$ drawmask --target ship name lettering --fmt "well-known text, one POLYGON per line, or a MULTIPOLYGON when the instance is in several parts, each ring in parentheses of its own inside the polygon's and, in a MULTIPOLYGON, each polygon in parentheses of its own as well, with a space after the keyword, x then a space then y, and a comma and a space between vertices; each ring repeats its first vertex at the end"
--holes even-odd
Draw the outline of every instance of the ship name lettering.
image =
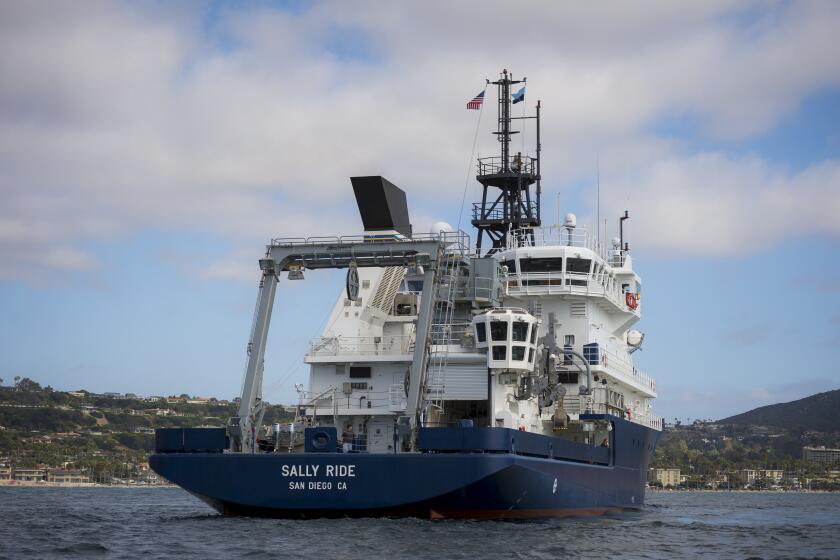
POLYGON ((293 476, 294 477, 317 477, 320 465, 283 465, 281 468, 281 475, 285 477, 293 476))
POLYGON ((338 477, 355 477, 355 465, 326 465, 326 476, 331 477, 335 476, 338 477))

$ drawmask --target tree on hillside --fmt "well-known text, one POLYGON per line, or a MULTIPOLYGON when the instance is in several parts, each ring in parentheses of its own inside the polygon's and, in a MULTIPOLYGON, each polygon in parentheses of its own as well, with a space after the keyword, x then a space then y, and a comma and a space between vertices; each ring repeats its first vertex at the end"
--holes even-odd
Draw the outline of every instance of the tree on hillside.
MULTIPOLYGON (((41 391, 42 387, 36 382, 28 378, 24 377, 16 383, 18 390, 32 392, 41 391)), ((20 379, 17 376, 16 379, 20 379)))

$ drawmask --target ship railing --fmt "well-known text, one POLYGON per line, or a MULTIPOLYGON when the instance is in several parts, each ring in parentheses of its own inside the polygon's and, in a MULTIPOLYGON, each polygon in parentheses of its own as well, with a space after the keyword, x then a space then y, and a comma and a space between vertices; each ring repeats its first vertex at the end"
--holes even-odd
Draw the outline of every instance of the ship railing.
POLYGON ((633 414, 631 411, 631 415, 628 419, 634 422, 659 431, 663 430, 663 422, 662 418, 651 413, 639 413, 633 414))
POLYGON ((452 323, 433 323, 431 327, 431 345, 444 345, 461 344, 465 337, 471 336, 472 332, 472 325, 468 322, 456 322, 452 323))
POLYGON ((458 279, 454 296, 457 299, 463 299, 485 301, 500 299, 502 288, 501 282, 496 281, 492 278, 479 276, 471 277, 467 277, 463 276, 458 279))
MULTIPOLYGON (((323 392, 316 397, 305 402, 304 408, 316 410, 320 415, 331 416, 335 409, 339 414, 348 411, 394 412, 404 410, 406 405, 406 399, 403 385, 399 384, 389 385, 387 390, 377 391, 379 390, 353 388, 351 383, 350 392, 344 392, 342 387, 338 387, 334 393, 328 392, 323 392), (402 397, 398 392, 402 390, 402 397)), ((368 385, 362 381, 361 385, 368 385)))
POLYGON ((361 235, 328 236, 294 237, 285 237, 271 238, 270 247, 302 247, 328 244, 339 248, 343 246, 356 245, 361 243, 370 244, 381 244, 408 243, 422 241, 444 241, 447 245, 448 250, 458 250, 467 253, 471 251, 470 235, 461 230, 453 232, 415 233, 409 237, 397 236, 390 238, 373 238, 369 236, 361 235))
POLYGON ((329 356, 352 355, 368 356, 389 355, 401 355, 413 353, 414 336, 395 336, 351 337, 335 336, 333 337, 319 337, 310 341, 309 349, 306 355, 309 357, 314 356, 329 356))
POLYGON ((601 355, 601 365, 607 373, 617 378, 631 381, 655 392, 656 390, 656 380, 632 364, 630 355, 626 353, 622 356, 613 350, 601 347, 600 349, 601 355))
POLYGON ((586 248, 596 253, 611 266, 615 268, 622 268, 627 261, 623 251, 616 249, 608 249, 597 237, 589 233, 585 227, 576 227, 571 229, 561 226, 543 226, 545 227, 522 228, 514 230, 507 237, 507 248, 566 246, 586 248))
POLYGON ((610 400, 609 388, 603 387, 594 387, 591 395, 565 395, 562 400, 562 408, 565 413, 578 415, 583 413, 610 414, 653 429, 662 430, 664 425, 662 418, 642 409, 641 407, 633 406, 626 407, 610 400))
MULTIPOLYGON (((514 217, 513 212, 508 212, 504 206, 498 206, 489 208, 485 211, 483 203, 472 203, 472 218, 476 220, 482 220, 486 219, 493 220, 507 220, 514 217)), ((528 213, 520 209, 519 216, 520 220, 528 220, 532 218, 528 213)))
MULTIPOLYGON (((507 293, 514 295, 544 295, 567 294, 604 297, 618 307, 628 309, 624 294, 616 283, 610 288, 602 283, 590 273, 579 273, 558 271, 544 272, 525 272, 518 274, 514 271, 509 271, 506 282, 507 293)), ((634 312, 639 313, 638 306, 634 312)))
POLYGON ((478 158, 477 169, 478 175, 495 175, 504 173, 536 175, 536 159, 529 156, 523 156, 519 154, 514 154, 505 159, 499 156, 493 156, 478 158))

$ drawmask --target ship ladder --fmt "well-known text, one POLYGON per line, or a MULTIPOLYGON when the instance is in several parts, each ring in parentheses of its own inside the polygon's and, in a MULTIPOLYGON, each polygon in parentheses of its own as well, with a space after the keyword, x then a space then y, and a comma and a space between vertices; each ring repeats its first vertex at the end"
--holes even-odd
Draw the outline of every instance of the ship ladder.
POLYGON ((434 291, 436 300, 434 304, 435 314, 435 320, 432 330, 432 344, 435 348, 435 352, 430 360, 427 375, 428 382, 427 389, 426 408, 430 414, 433 409, 442 415, 444 408, 444 397, 449 348, 454 341, 452 320, 454 313, 456 292, 460 275, 461 265, 465 257, 465 249, 460 242, 460 236, 456 232, 440 234, 459 238, 456 243, 449 244, 443 257, 440 272, 437 276, 437 284, 434 291))

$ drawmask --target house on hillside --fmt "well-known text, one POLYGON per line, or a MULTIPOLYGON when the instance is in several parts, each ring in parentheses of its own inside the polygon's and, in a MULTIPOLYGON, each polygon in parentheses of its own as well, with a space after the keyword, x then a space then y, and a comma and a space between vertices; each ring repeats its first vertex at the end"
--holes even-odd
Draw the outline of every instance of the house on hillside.
POLYGON ((835 449, 827 448, 823 445, 818 447, 803 447, 803 459, 809 461, 820 464, 830 465, 833 464, 840 464, 840 449, 835 449))

